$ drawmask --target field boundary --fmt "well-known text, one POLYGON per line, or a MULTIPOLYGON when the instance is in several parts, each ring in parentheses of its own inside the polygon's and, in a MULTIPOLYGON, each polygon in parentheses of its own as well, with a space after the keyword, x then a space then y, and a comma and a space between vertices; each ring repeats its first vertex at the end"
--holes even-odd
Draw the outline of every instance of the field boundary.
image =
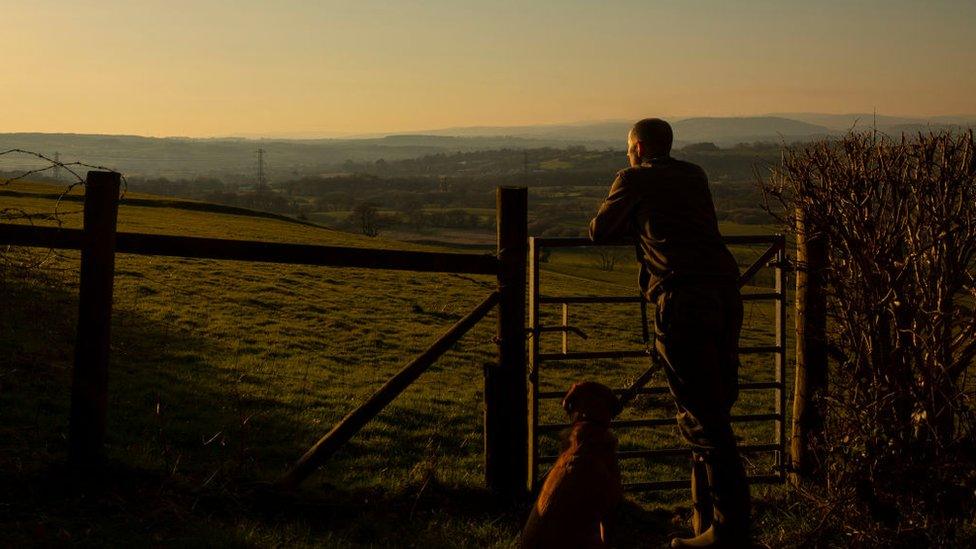
POLYGON ((104 445, 108 407, 108 372, 116 253, 324 266, 466 274, 494 274, 498 288, 310 448, 277 485, 282 488, 294 488, 370 421, 494 308, 498 309, 496 364, 485 369, 485 477, 489 491, 507 498, 523 498, 526 469, 527 426, 526 347, 524 328, 527 239, 527 189, 498 187, 496 196, 497 252, 493 255, 295 244, 117 232, 121 175, 115 172, 89 171, 86 177, 82 229, 10 224, 0 224, 0 245, 80 250, 79 311, 73 367, 69 424, 69 465, 83 470, 105 466, 104 445))
MULTIPOLYGON (((104 465, 104 442, 109 401, 107 384, 116 253, 368 269, 378 269, 496 276, 496 288, 363 403, 348 414, 313 445, 278 482, 279 488, 294 488, 378 414, 491 311, 497 309, 496 360, 484 370, 484 473, 489 491, 509 499, 522 499, 537 487, 537 467, 550 456, 538 456, 536 433, 554 426, 538 425, 537 406, 539 398, 557 398, 538 391, 538 364, 542 361, 616 356, 621 353, 571 353, 566 346, 566 334, 572 330, 566 309, 570 303, 639 302, 646 316, 646 303, 637 296, 544 296, 539 291, 539 249, 598 246, 586 238, 556 238, 528 237, 527 188, 498 187, 496 197, 496 253, 471 253, 364 248, 118 232, 117 227, 121 175, 115 172, 89 171, 85 183, 85 194, 71 199, 83 200, 83 229, 0 223, 0 245, 80 250, 79 310, 72 377, 68 463, 81 469, 104 465), (565 311, 562 326, 540 326, 539 303, 560 303, 565 311), (564 342, 563 353, 540 354, 537 341, 542 332, 562 331, 564 342)), ((776 452, 776 474, 761 480, 782 482, 789 468, 785 446, 786 289, 784 272, 788 269, 785 238, 778 234, 723 237, 725 244, 768 246, 742 274, 740 283, 750 279, 765 266, 776 268, 775 291, 743 295, 744 299, 776 301, 775 344, 743 348, 739 352, 774 353, 776 361, 776 382, 753 384, 745 389, 775 389, 775 413, 753 414, 742 421, 776 421, 776 442, 756 446, 755 450, 776 452)), ((635 489, 664 489, 685 486, 685 481, 663 481, 630 488, 635 489)), ((649 351, 625 351, 626 356, 646 356, 649 351)), ((621 246, 634 243, 613 242, 599 245, 621 246)), ((650 391, 635 385, 633 393, 650 391)), ((672 455, 684 449, 663 449, 672 455)))
MULTIPOLYGON (((126 197, 125 204, 131 206, 158 208, 167 208, 230 215, 237 215, 270 219, 330 230, 337 230, 332 227, 309 221, 297 219, 286 215, 240 207, 174 198, 146 199, 147 198, 126 197)), ((31 198, 57 200, 64 202, 84 202, 84 195, 78 195, 55 193, 43 193, 0 189, 0 196, 7 196, 21 198, 31 198)))

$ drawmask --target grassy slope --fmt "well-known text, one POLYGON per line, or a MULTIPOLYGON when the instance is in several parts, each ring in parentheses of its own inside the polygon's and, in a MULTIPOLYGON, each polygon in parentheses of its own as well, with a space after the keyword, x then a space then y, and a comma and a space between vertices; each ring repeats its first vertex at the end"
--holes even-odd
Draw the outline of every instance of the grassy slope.
MULTIPOLYGON (((493 317, 489 317, 306 483, 303 493, 284 502, 254 495, 248 483, 274 479, 320 435, 493 288, 491 278, 126 256, 118 257, 111 371, 108 449, 121 472, 110 479, 108 495, 82 497, 87 491, 63 488, 57 464, 63 461, 76 303, 77 254, 46 256, 49 276, 44 281, 8 272, 0 298, 0 356, 9 357, 0 366, 0 483, 13 487, 0 493, 0 528, 17 540, 129 543, 258 544, 465 546, 509 545, 518 531, 518 517, 491 503, 482 493, 481 370, 493 360, 493 317)), ((120 230, 371 247, 421 248, 281 221, 236 215, 124 204, 120 210, 120 230)), ((627 260, 612 274, 597 270, 593 255, 570 251, 551 256, 542 283, 548 294, 632 293, 634 274, 627 260)), ((623 546, 654 545, 681 526, 670 523, 677 506, 686 505, 684 492, 633 495, 623 513, 623 546)), ((640 343, 637 307, 600 306, 572 311, 573 319, 591 338, 573 342, 574 349, 629 348, 640 343)), ((641 369, 640 361, 603 362, 546 368, 542 377, 548 388, 564 389, 574 380, 591 377, 618 386, 641 369)), ((658 463, 624 462, 627 480, 685 477, 686 465, 681 459, 658 463)), ((673 427, 618 432, 623 449, 679 445, 673 427)), ((50 212, 51 199, 5 196, 0 206, 50 212)), ((748 358, 744 379, 771 379, 771 359, 748 358)), ((743 395, 741 412, 771 407, 772 392, 743 395)), ((747 309, 748 323, 770 327, 769 304, 747 309)), ((671 413, 667 402, 642 402, 640 413, 661 418, 671 413)), ((772 429, 751 425, 740 431, 748 440, 769 440, 772 429)), ((771 343, 768 329, 749 329, 742 344, 771 343)), ((562 419, 555 400, 542 407, 547 421, 562 419)), ((753 472, 767 472, 768 460, 757 459, 753 472)), ((78 225, 78 213, 65 215, 66 224, 78 225)), ((545 346, 554 350, 560 336, 551 335, 545 346)), ((556 307, 543 311, 551 322, 559 312, 556 307)))

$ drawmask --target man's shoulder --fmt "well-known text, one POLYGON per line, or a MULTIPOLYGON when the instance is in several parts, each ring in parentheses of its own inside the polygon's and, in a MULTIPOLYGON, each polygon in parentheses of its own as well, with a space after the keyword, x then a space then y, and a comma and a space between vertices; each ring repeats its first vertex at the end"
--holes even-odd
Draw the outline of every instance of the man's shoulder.
POLYGON ((637 166, 626 168, 617 172, 617 179, 624 181, 632 181, 649 179, 653 179, 662 175, 667 174, 673 175, 677 172, 696 177, 707 178, 705 171, 698 165, 687 161, 670 158, 666 163, 644 164, 637 166))
POLYGON ((699 174, 703 176, 705 175, 704 169, 700 166, 694 163, 688 161, 677 159, 672 159, 673 165, 678 168, 684 171, 691 173, 699 174))
POLYGON ((625 180, 632 179, 638 174, 643 167, 641 165, 636 167, 629 167, 619 170, 616 174, 616 178, 619 180, 625 180))
POLYGON ((692 167, 697 169, 701 169, 699 165, 689 161, 681 159, 676 158, 672 158, 672 161, 677 164, 679 164, 685 166, 692 167))

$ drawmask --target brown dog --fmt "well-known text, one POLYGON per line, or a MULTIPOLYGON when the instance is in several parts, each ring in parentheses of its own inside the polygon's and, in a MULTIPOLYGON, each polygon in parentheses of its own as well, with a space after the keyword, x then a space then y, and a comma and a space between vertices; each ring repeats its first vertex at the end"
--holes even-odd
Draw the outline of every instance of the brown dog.
POLYGON ((573 423, 567 447, 560 455, 549 473, 523 530, 520 542, 521 548, 574 548, 607 547, 612 514, 622 498, 621 480, 616 458, 617 441, 609 430, 610 421, 619 411, 619 402, 608 387, 593 381, 573 384, 563 401, 563 406, 573 423))

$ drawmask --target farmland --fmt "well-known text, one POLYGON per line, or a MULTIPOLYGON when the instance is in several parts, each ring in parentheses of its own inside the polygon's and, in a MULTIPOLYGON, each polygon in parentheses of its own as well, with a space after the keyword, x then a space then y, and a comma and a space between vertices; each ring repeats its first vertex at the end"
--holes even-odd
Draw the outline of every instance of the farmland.
MULTIPOLYGON (((494 315, 489 316, 292 496, 268 496, 258 487, 277 478, 311 443, 494 288, 493 277, 374 271, 173 258, 117 257, 107 446, 115 470, 108 493, 92 497, 62 484, 77 299, 77 253, 11 249, 6 251, 0 289, 0 356, 10 357, 0 365, 0 477, 9 489, 0 494, 2 530, 12 533, 11 542, 66 542, 124 544, 365 545, 444 546, 509 546, 516 537, 521 515, 484 497, 482 458, 482 369, 495 361, 494 315), (40 268, 24 271, 16 263, 41 263, 40 268)), ((223 207, 133 194, 119 208, 119 231, 381 248, 429 249, 433 246, 363 236, 284 219, 229 212, 223 207)), ((611 271, 601 268, 595 250, 568 250, 551 253, 543 264, 542 287, 550 295, 633 295, 636 271, 625 251, 611 271)), ((651 546, 681 529, 688 510, 685 491, 631 494, 622 513, 621 546, 651 546)), ((621 349, 641 346, 637 305, 601 305, 572 309, 572 322, 589 336, 571 341, 574 350, 621 349)), ((566 364, 543 371, 544 390, 560 390, 579 379, 594 379, 619 387, 643 368, 640 360, 566 364)), ((34 183, 5 186, 0 206, 32 212, 53 212, 55 190, 34 183)), ((622 465, 627 481, 686 477, 685 457, 657 462, 629 461, 622 465)), ((748 303, 742 345, 771 344, 772 305, 748 303)), ((617 432, 623 450, 679 446, 674 427, 617 432)), ((771 357, 746 356, 742 376, 745 381, 771 381, 771 357)), ((672 411, 666 399, 643 399, 623 417, 667 417, 672 411)), ((772 391, 744 393, 736 412, 771 411, 772 391)), ((768 423, 739 426, 746 442, 772 441, 772 426, 768 423)), ((66 226, 80 226, 80 204, 66 200, 57 207, 66 226)), ((761 529, 785 520, 759 503, 761 529)), ((769 474, 770 460, 759 458, 748 462, 752 474, 769 474)), ((561 419, 556 400, 541 407, 545 422, 561 419)), ((770 231, 769 227, 725 225, 727 233, 770 231)), ((754 488, 757 499, 781 497, 777 488, 754 488)), ((735 249, 743 265, 760 250, 735 249)), ((543 309, 544 321, 557 322, 558 308, 543 309)), ((544 348, 555 351, 559 336, 552 333, 544 348)))

